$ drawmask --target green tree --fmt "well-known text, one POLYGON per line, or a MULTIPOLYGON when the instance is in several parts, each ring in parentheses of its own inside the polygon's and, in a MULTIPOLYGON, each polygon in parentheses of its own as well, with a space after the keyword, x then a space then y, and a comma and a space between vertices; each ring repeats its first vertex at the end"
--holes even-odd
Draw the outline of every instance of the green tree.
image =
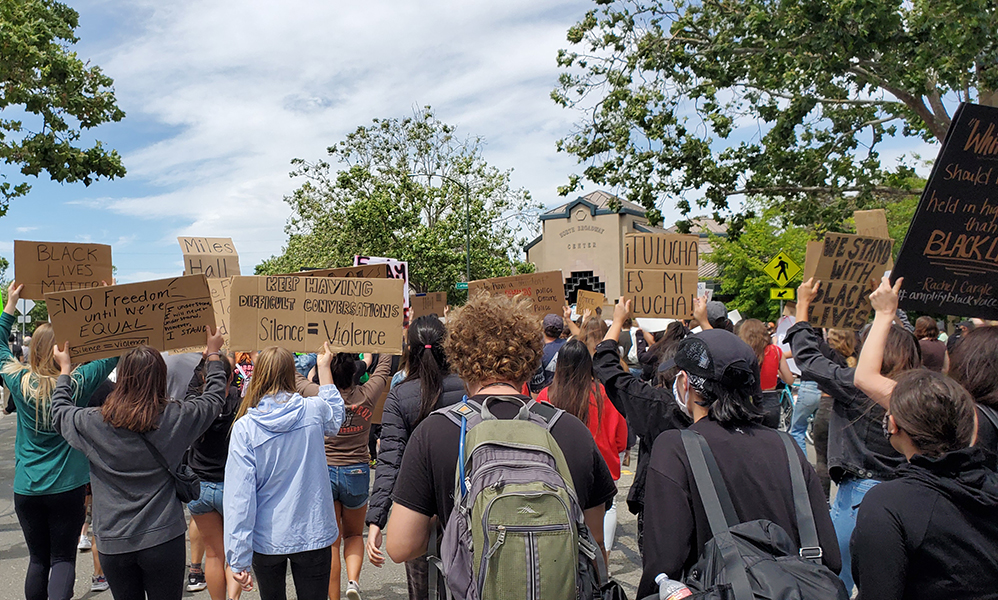
MULTIPOLYGON (((99 177, 123 177, 126 172, 116 151, 106 150, 98 140, 86 149, 82 143, 82 132, 106 122, 120 121, 125 115, 116 105, 112 79, 102 73, 100 68, 84 62, 69 48, 79 40, 74 33, 80 21, 76 10, 53 0, 0 0, 0 113, 0 160, 7 165, 18 167, 23 176, 37 176, 44 170, 53 180, 64 183, 82 182, 87 186, 99 177)), ((30 188, 27 182, 11 183, 10 172, 0 172, 0 217, 7 213, 10 199, 26 194, 30 188)))
POLYGON ((532 205, 529 192, 510 188, 510 171, 501 171, 483 159, 481 137, 456 138, 454 127, 438 120, 428 106, 405 119, 375 119, 370 127, 361 127, 327 150, 330 157, 342 167, 334 172, 329 162, 295 159, 292 177, 305 177, 305 182, 286 199, 294 211, 286 228, 289 240, 281 255, 269 258, 255 268, 258 274, 285 273, 313 267, 336 267, 350 265, 355 254, 392 257, 409 262, 411 285, 419 292, 451 290, 456 282, 465 280, 467 236, 470 232, 471 279, 478 279, 532 271, 532 267, 520 261, 521 251, 514 234, 517 218, 535 228, 537 207, 532 205))
POLYGON ((696 204, 723 213, 734 196, 766 197, 779 204, 794 224, 840 223, 854 210, 912 193, 910 163, 884 164, 878 148, 890 136, 908 136, 931 142, 944 139, 956 99, 998 106, 998 5, 992 0, 596 0, 597 6, 567 32, 572 49, 559 51, 560 86, 551 93, 555 102, 584 112, 575 132, 559 142, 559 150, 574 154, 585 167, 560 190, 566 194, 577 188, 583 179, 625 190, 627 198, 648 208, 651 221, 661 218, 657 206, 663 198, 676 197, 684 215, 693 208, 686 197, 697 197, 696 204))

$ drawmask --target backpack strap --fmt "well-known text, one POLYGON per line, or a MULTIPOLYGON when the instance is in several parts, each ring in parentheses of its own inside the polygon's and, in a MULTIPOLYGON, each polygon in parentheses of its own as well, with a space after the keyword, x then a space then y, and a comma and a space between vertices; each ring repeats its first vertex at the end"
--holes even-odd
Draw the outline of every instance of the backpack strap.
POLYGON ((799 553, 802 558, 819 564, 823 556, 823 551, 819 542, 809 496, 803 474, 803 468, 798 455, 796 443, 789 435, 783 432, 778 432, 785 448, 788 459, 798 529, 801 545, 799 553))
MULTIPOLYGON (((699 433, 685 428, 681 433, 681 437, 711 530, 713 537, 729 535, 729 528, 738 522, 725 484, 706 440, 699 433)), ((737 600, 751 600, 755 597, 746 572, 744 562, 733 543, 728 539, 728 543, 717 544, 726 567, 724 570, 730 579, 733 597, 737 600)))

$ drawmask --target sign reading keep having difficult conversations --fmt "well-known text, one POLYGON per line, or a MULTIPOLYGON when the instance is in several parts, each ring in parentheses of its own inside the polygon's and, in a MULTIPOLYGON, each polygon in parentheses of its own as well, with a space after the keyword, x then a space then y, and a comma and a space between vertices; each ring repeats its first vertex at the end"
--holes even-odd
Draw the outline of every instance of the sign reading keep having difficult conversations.
POLYGON ((207 326, 215 327, 215 315, 207 282, 204 276, 198 275, 152 281, 46 294, 45 300, 58 344, 69 342, 74 362, 82 362, 121 354, 132 347, 145 344, 160 350, 168 350, 205 344, 207 326))
POLYGON ((809 322, 816 327, 851 329, 860 329, 867 323, 871 309, 869 295, 883 276, 891 260, 893 243, 891 239, 865 237, 851 234, 826 233, 813 275, 821 284, 810 305, 809 322))
POLYGON ((316 352, 327 340, 333 350, 344 352, 380 352, 394 354, 401 353, 403 314, 403 281, 399 279, 348 278, 289 276, 247 276, 234 278, 230 290, 230 348, 236 351, 250 351, 276 345, 298 352, 316 352))
POLYGON ((693 303, 698 291, 699 241, 697 236, 673 234, 630 234, 625 237, 625 259, 624 264, 625 296, 632 298, 632 312, 635 316, 646 317, 685 319, 692 317, 693 303))
POLYGON ((469 299, 480 293, 499 294, 504 294, 510 297, 521 296, 532 300, 534 314, 542 316, 550 313, 562 315, 562 307, 566 305, 563 279, 560 270, 473 281, 469 285, 469 299))
POLYGON ((102 281, 110 283, 113 277, 112 268, 111 247, 103 244, 39 242, 14 240, 15 281, 25 286, 21 293, 22 298, 34 300, 43 300, 46 293, 92 288, 102 285, 102 281))
POLYGON ((998 108, 971 104, 961 104, 952 121, 891 275, 892 279, 905 278, 898 298, 902 309, 998 320, 998 108))

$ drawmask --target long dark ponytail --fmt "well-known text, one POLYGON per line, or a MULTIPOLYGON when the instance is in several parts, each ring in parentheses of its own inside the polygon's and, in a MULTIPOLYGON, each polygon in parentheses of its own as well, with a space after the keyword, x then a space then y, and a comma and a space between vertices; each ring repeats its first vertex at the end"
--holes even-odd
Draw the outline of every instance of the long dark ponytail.
POLYGON ((589 425, 589 412, 590 396, 594 394, 597 404, 599 421, 602 421, 603 410, 602 397, 594 380, 593 362, 587 345, 578 339, 572 339, 565 343, 558 352, 556 367, 552 383, 548 391, 548 397, 552 405, 574 415, 585 424, 589 425))
POLYGON ((435 409, 443 390, 443 380, 450 373, 443 347, 443 343, 446 336, 446 328, 436 315, 424 315, 414 320, 410 325, 408 331, 408 344, 407 375, 405 381, 420 380, 420 410, 417 423, 422 421, 435 409))

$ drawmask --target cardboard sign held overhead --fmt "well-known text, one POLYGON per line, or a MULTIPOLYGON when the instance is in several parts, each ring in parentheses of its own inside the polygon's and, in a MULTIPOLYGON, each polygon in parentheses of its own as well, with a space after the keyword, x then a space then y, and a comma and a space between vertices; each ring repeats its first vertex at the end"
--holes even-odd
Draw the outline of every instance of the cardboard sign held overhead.
POLYGON ((240 275, 238 256, 231 238, 177 237, 184 256, 184 275, 195 275, 202 274, 209 278, 222 278, 240 275))
POLYGON ((118 355, 133 347, 144 344, 162 351, 203 345, 206 339, 206 327, 215 327, 215 316, 208 284, 203 275, 191 276, 57 293, 46 294, 45 299, 57 340, 68 340, 74 362, 81 362, 118 355))
POLYGON ((43 300, 46 293, 101 287, 101 281, 112 282, 113 278, 112 269, 111 246, 99 244, 39 242, 14 240, 15 281, 25 286, 20 296, 25 299, 43 300))
POLYGON ((230 291, 230 325, 232 332, 230 347, 237 351, 252 351, 275 345, 297 352, 317 352, 327 340, 333 350, 339 352, 367 352, 397 354, 401 352, 403 311, 402 302, 402 280, 390 279, 308 277, 293 276, 248 276, 234 278, 230 291))
POLYGON ((822 253, 823 245, 823 241, 808 241, 806 247, 805 266, 804 268, 803 281, 807 281, 812 278, 817 270, 818 262, 822 253))
POLYGON ((312 269, 295 273, 287 274, 293 276, 316 277, 349 277, 372 278, 391 278, 391 267, 386 263, 381 263, 377 264, 372 264, 348 267, 324 269, 312 269))
POLYGON ((956 111, 891 274, 891 279, 904 278, 899 298, 901 309, 998 320, 998 108, 964 103, 956 111))
POLYGON ((666 234, 630 234, 625 237, 625 296, 633 298, 632 313, 636 316, 681 319, 692 318, 693 302, 698 293, 699 237, 692 235, 666 234))
POLYGON ((418 294, 410 297, 411 305, 411 309, 410 322, 421 316, 435 314, 442 320, 444 319, 444 311, 447 306, 447 296, 446 292, 432 292, 434 293, 418 294))
POLYGON ((810 305, 809 322, 816 327, 851 329, 861 329, 867 322, 871 308, 868 296, 881 279, 891 258, 892 240, 837 233, 826 233, 815 270, 814 277, 822 283, 810 305))
POLYGON ((547 313, 562 315, 562 307, 566 305, 564 289, 564 283, 561 271, 544 272, 473 281, 469 285, 469 298, 481 293, 502 294, 512 297, 519 295, 529 298, 533 301, 533 313, 542 317, 547 313))
MULTIPOLYGON (((874 209, 876 210, 854 211, 854 218, 857 235, 866 237, 883 238, 890 238, 889 230, 885 209, 874 209)), ((892 269, 893 265, 893 257, 888 264, 888 270, 892 269)))
POLYGON ((594 315, 599 308, 601 311, 606 302, 605 294, 583 290, 577 290, 577 296, 576 313, 582 315, 586 309, 592 310, 594 315))

